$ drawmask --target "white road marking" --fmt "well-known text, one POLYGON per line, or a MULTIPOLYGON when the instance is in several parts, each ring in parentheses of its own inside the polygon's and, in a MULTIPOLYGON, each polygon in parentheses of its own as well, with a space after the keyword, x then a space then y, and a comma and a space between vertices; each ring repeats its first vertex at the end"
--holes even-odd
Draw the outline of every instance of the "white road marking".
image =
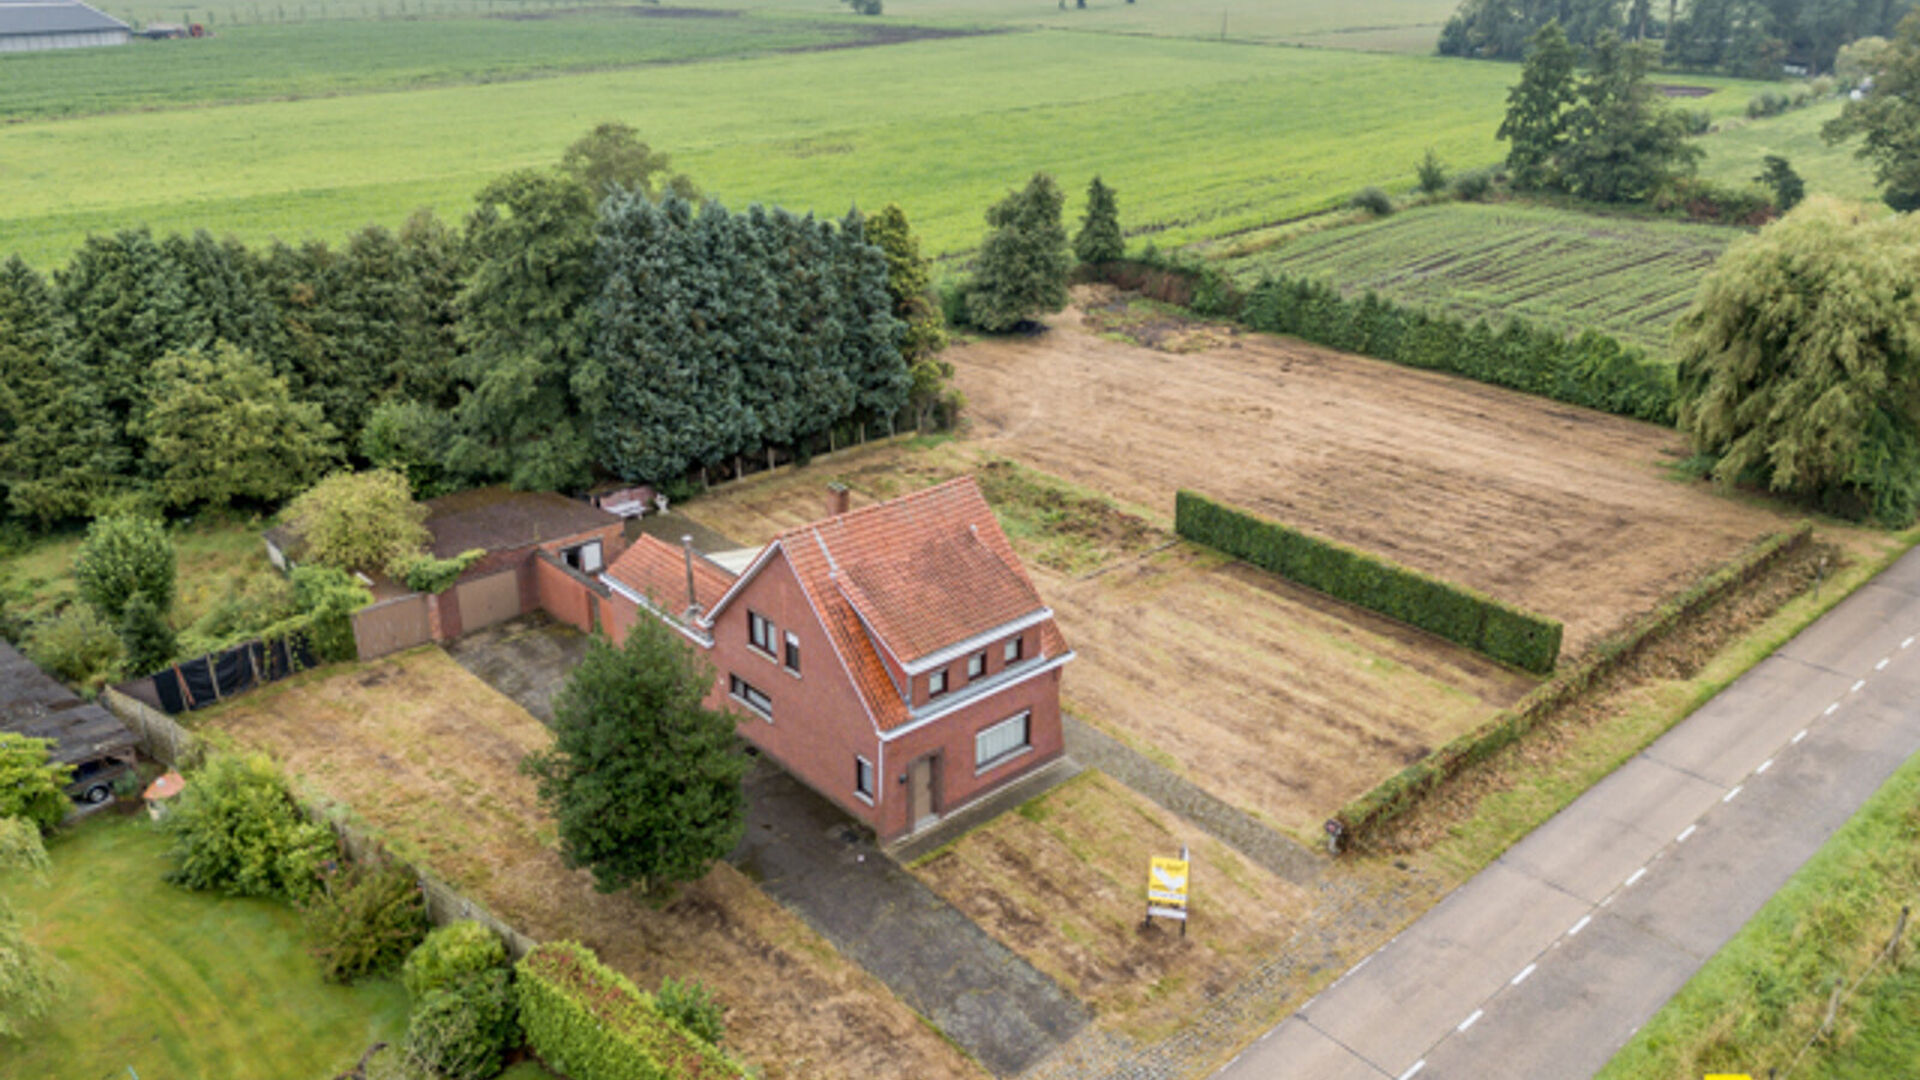
POLYGON ((1517 986, 1531 975, 1537 968, 1537 963, 1530 963, 1509 981, 1511 986, 1517 986))
POLYGON ((1829 716, 1838 710, 1839 706, 1838 702, 1829 705, 1823 714, 1829 716))
POLYGON ((1614 898, 1614 894, 1610 894, 1601 901, 1599 907, 1608 907, 1614 898))
POLYGON ((1915 638, 1910 636, 1902 642, 1900 648, 1905 649, 1913 645, 1915 638))
POLYGON ((1592 915, 1585 915, 1566 933, 1568 937, 1575 936, 1591 923, 1592 919, 1592 915))
POLYGON ((1676 839, 1676 842, 1685 842, 1698 828, 1697 824, 1688 826, 1685 830, 1680 833, 1676 839))
POLYGON ((1356 973, 1370 962, 1374 954, 1370 954, 1354 965, 1346 974, 1350 976, 1356 973))
POLYGON ((1630 887, 1647 874, 1648 870, 1645 866, 1636 870, 1625 882, 1625 887, 1630 887))
POLYGON ((1875 671, 1883 670, 1887 667, 1890 661, 1890 658, 1884 658, 1875 665, 1875 671))
POLYGON ((1409 1080, 1423 1070, 1426 1063, 1424 1059, 1420 1059, 1412 1066, 1398 1077, 1398 1080, 1409 1080))
POLYGON ((1759 775, 1764 774, 1767 770, 1771 768, 1775 760, 1770 758, 1757 767, 1755 771, 1755 775, 1759 775))
POLYGON ((1802 729, 1793 737, 1792 742, 1793 744, 1797 744, 1806 738, 1809 733, 1807 729, 1802 729))
POLYGON ((1851 688, 1850 692, 1857 692, 1864 687, 1865 683, 1864 679, 1856 681, 1851 688))
POLYGON ((1460 1023, 1456 1028, 1457 1032, 1463 1033, 1473 1026, 1484 1014, 1484 1009, 1476 1009, 1473 1013, 1460 1023))
POLYGON ((1729 802, 1743 790, 1743 785, 1736 785, 1733 789, 1729 790, 1723 797, 1722 802, 1725 803, 1729 802))

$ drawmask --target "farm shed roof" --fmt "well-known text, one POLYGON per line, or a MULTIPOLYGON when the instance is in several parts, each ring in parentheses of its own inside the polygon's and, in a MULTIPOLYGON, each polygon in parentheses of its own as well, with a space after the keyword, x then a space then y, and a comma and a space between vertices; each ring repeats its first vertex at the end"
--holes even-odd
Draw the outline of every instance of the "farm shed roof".
POLYGON ((433 536, 431 545, 434 556, 446 559, 476 548, 491 551, 510 550, 572 537, 623 522, 620 517, 587 503, 550 492, 518 492, 502 487, 489 487, 443 496, 426 502, 430 514, 425 524, 433 536))
POLYGON ((77 0, 0 0, 0 36, 29 36, 109 30, 131 30, 127 24, 77 0))
POLYGON ((137 738, 120 721, 98 705, 86 702, 48 675, 5 642, 0 642, 0 730, 56 741, 52 754, 53 760, 71 764, 91 760, 108 754, 130 752, 137 744, 137 738))

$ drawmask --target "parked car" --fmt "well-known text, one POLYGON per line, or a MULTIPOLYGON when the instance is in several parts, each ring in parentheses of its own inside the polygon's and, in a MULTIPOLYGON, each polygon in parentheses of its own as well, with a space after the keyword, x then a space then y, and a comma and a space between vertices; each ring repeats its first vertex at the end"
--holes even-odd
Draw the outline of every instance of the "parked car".
POLYGON ((98 804, 106 801, 111 794, 113 783, 121 777, 134 773, 132 762, 113 758, 101 758, 77 764, 65 790, 70 797, 77 801, 89 804, 98 804))

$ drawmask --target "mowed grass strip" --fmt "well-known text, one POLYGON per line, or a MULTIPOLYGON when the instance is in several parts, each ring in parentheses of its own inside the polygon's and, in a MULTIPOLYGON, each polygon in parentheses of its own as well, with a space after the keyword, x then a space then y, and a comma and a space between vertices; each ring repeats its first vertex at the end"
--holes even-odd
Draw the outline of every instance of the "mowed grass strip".
POLYGON ((1859 137, 1837 145, 1826 143, 1819 134, 1824 124, 1838 116, 1845 102, 1836 99, 1775 116, 1751 121, 1734 121, 1724 129, 1698 141, 1707 154, 1700 167, 1700 175, 1719 183, 1740 186, 1753 183, 1762 170, 1766 155, 1784 156, 1806 182, 1808 194, 1824 194, 1876 204, 1880 198, 1873 178, 1872 166, 1855 155, 1862 142, 1859 137))
MULTIPOLYGON (((1609 1063, 1597 1080, 1680 1080, 1707 1074, 1784 1072, 1801 1045, 1821 1026, 1836 979, 1851 985, 1870 965, 1874 952, 1885 945, 1903 906, 1920 904, 1920 755, 1909 760, 1609 1063)), ((1910 926, 1900 965, 1881 967, 1842 1010, 1833 1037, 1803 1060, 1793 1075, 1804 1078, 1909 1076, 1920 1052, 1920 957, 1915 956, 1917 935, 1910 926)))
POLYGON ((1115 36, 1035 32, 409 92, 17 124, 0 131, 0 251, 17 250, 43 266, 61 261, 86 234, 146 221, 159 229, 334 240, 372 220, 394 224, 419 205, 459 217, 482 185, 510 168, 549 165, 580 134, 602 119, 628 120, 711 193, 734 205, 757 201, 831 214, 901 202, 934 255, 968 250, 980 241, 985 208, 1037 169, 1051 170, 1070 193, 1069 214, 1095 172, 1119 189, 1124 223, 1165 246, 1336 205, 1366 184, 1411 185, 1414 165, 1428 145, 1460 164, 1491 164, 1501 153, 1493 137, 1512 70, 1506 65, 1115 36))
POLYGON ((1595 214, 1532 205, 1450 203, 1414 209, 1377 221, 1309 233, 1266 251, 1229 261, 1229 272, 1248 283, 1269 272, 1323 279, 1350 295, 1371 291, 1404 304, 1497 323, 1513 315, 1572 332, 1594 328, 1663 356, 1668 350, 1672 325, 1691 303, 1703 274, 1743 229, 1595 214))
POLYGON ((350 987, 323 983, 317 964, 305 950, 297 911, 283 903, 190 892, 166 883, 165 841, 150 822, 115 815, 91 821, 51 842, 52 872, 46 887, 9 883, 6 894, 27 920, 30 938, 52 951, 69 972, 71 989, 52 1016, 0 1050, 0 1076, 13 1080, 110 1077, 192 1077, 198 1080, 313 1080, 349 1067, 373 1041, 394 1041, 404 1032, 409 999, 396 979, 371 980, 350 987))
POLYGON ((699 13, 707 17, 661 17, 655 7, 624 10, 577 10, 545 18, 470 18, 409 21, 341 21, 240 27, 197 42, 135 40, 125 48, 64 50, 0 56, 0 79, 9 89, 0 103, 0 121, 42 117, 400 89, 733 56, 868 40, 873 30, 858 23, 741 17, 732 12, 699 13))

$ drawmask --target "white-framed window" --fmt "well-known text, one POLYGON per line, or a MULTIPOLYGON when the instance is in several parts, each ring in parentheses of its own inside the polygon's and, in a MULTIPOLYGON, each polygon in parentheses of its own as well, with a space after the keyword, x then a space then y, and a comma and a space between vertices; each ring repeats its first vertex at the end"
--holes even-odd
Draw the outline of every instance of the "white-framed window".
POLYGON ((777 657, 779 649, 779 636, 777 628, 773 622, 755 612, 748 610, 749 643, 769 657, 777 657))
POLYGON ((787 632, 785 638, 784 665, 792 673, 799 676, 801 669, 801 648, 799 638, 793 632, 787 632))
POLYGON ((598 539, 567 550, 563 553, 563 560, 570 566, 588 574, 598 573, 604 568, 602 543, 598 539))
POLYGON ((862 756, 856 755, 856 763, 854 793, 865 802, 872 804, 874 800, 875 784, 875 774, 873 764, 862 756))
POLYGON ((1016 636, 1006 641, 1003 648, 1004 661, 1008 664, 1014 663, 1022 658, 1023 652, 1023 638, 1016 636))
POLYGON ((944 669, 931 673, 928 678, 928 698, 936 697, 947 692, 947 673, 944 669))
POLYGON ((730 674, 729 679, 730 696, 747 706, 771 723, 773 706, 770 696, 738 676, 730 674))
POLYGON ((967 676, 970 681, 983 677, 986 673, 987 657, 985 652, 981 652, 970 657, 967 663, 967 676))
POLYGON ((983 729, 976 734, 976 772, 982 772, 1030 750, 1030 712, 1024 712, 983 729))

